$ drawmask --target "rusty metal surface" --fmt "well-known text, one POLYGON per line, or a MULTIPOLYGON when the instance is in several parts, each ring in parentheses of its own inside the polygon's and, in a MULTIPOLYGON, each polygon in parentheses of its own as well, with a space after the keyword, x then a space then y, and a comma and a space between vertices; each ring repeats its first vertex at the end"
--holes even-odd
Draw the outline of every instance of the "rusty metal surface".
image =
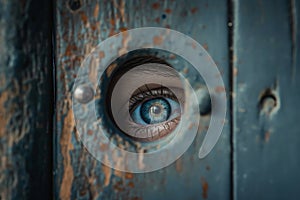
MULTIPOLYGON (((214 59, 224 75, 226 88, 228 84, 228 78, 229 69, 228 65, 227 16, 226 1, 194 1, 187 4, 183 1, 77 1, 71 0, 67 2, 58 1, 55 9, 56 19, 56 60, 57 68, 56 131, 54 143, 55 154, 54 167, 54 198, 61 199, 166 199, 229 199, 231 190, 230 177, 230 139, 229 122, 227 121, 221 138, 214 150, 205 160, 199 160, 197 156, 201 140, 200 136, 180 159, 170 166, 155 172, 144 174, 134 174, 121 172, 108 168, 97 161, 85 150, 77 136, 71 106, 71 90, 79 67, 85 56, 101 41, 112 35, 124 30, 140 27, 151 26, 168 27, 191 36, 204 46, 214 59)), ((200 132, 204 133, 209 122, 209 115, 202 117, 200 132)))
POLYGON ((51 9, 51 3, 41 2, 37 0, 27 1, 21 1, 15 0, 9 1, 1 0, 0 3, 0 199, 50 199, 52 191, 51 151, 52 129, 52 117, 53 103, 51 100, 53 95, 52 86, 51 43, 51 20, 52 16, 51 9))

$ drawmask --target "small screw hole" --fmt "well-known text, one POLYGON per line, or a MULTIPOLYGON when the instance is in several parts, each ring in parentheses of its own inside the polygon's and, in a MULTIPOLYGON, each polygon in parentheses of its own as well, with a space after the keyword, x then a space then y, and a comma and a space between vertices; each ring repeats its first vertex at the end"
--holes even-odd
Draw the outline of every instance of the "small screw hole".
POLYGON ((260 112, 261 114, 269 116, 273 115, 279 109, 278 96, 276 92, 277 91, 273 91, 270 89, 266 89, 260 96, 259 104, 260 112))

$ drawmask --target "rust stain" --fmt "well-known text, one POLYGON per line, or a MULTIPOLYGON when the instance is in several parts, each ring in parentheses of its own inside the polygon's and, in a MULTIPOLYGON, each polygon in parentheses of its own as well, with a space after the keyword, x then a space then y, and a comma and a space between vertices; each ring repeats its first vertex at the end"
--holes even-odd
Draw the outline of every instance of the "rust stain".
POLYGON ((120 27, 119 30, 121 32, 127 31, 129 29, 125 27, 120 27))
POLYGON ((93 131, 92 130, 88 130, 87 133, 89 135, 93 135, 93 131))
POLYGON ((128 44, 131 39, 131 36, 127 33, 129 32, 123 32, 121 33, 123 38, 122 39, 122 48, 120 49, 118 53, 119 53, 119 57, 120 56, 126 53, 127 52, 128 44))
POLYGON ((206 50, 208 50, 208 46, 205 42, 205 44, 203 44, 203 48, 206 50))
POLYGON ((123 186, 123 181, 121 180, 117 182, 116 181, 116 185, 115 183, 113 187, 115 191, 120 192, 124 191, 125 189, 123 186))
POLYGON ((142 198, 140 197, 135 197, 131 198, 131 200, 142 200, 142 198))
POLYGON ((114 175, 118 177, 123 178, 124 174, 123 172, 118 170, 114 170, 114 175))
POLYGON ((166 10, 165 8, 165 13, 170 14, 172 13, 172 10, 168 8, 166 10))
POLYGON ((155 9, 155 10, 160 8, 160 4, 157 2, 152 4, 152 8, 155 9))
POLYGON ((186 66, 183 70, 184 75, 185 74, 188 74, 189 70, 188 66, 187 68, 186 66))
POLYGON ((163 38, 160 36, 157 36, 153 37, 153 44, 157 45, 161 45, 163 41, 163 38))
POLYGON ((75 50, 76 51, 77 51, 77 47, 74 45, 69 44, 66 48, 65 52, 65 56, 69 57, 73 55, 75 50))
POLYGON ((97 23, 93 24, 92 23, 90 27, 92 31, 96 31, 99 26, 99 24, 97 23))
POLYGON ((197 43, 196 42, 192 42, 192 48, 195 49, 196 49, 197 45, 197 43))
POLYGON ((80 12, 80 17, 84 24, 86 25, 88 22, 88 17, 84 12, 80 12))
POLYGON ((133 182, 129 182, 128 185, 129 186, 127 187, 134 188, 134 183, 133 182))
POLYGON ((63 159, 64 172, 61 185, 60 192, 60 198, 64 200, 65 199, 70 199, 71 197, 71 193, 72 183, 74 178, 73 169, 71 163, 70 150, 72 150, 73 146, 71 142, 72 135, 72 131, 74 128, 74 122, 73 115, 71 110, 69 110, 64 120, 64 124, 62 134, 60 139, 61 151, 61 152, 63 159))
POLYGON ((113 26, 115 26, 115 20, 116 19, 112 18, 108 21, 110 21, 110 25, 113 26))
POLYGON ((194 14, 199 10, 197 9, 199 8, 195 7, 191 9, 191 13, 194 14))
POLYGON ((94 18, 98 18, 99 12, 99 4, 97 3, 94 9, 94 10, 93 14, 94 18))
POLYGON ((269 142, 271 134, 271 131, 267 131, 266 133, 265 131, 264 140, 265 142, 269 142))
POLYGON ((7 125, 9 120, 6 115, 6 111, 5 106, 6 101, 9 99, 9 96, 7 91, 0 93, 0 137, 3 137, 5 133, 6 128, 6 124, 7 125))
POLYGON ((176 160, 176 165, 175 163, 176 170, 178 173, 182 172, 182 162, 181 158, 180 158, 176 160))
POLYGON ((100 146, 100 150, 103 151, 109 150, 108 149, 108 144, 101 144, 100 146))
POLYGON ((202 188, 202 195, 203 199, 207 199, 208 195, 208 186, 209 188, 207 181, 206 182, 205 178, 201 178, 202 188))
POLYGON ((125 172, 125 178, 128 179, 133 179, 133 177, 134 177, 132 173, 127 172, 126 174, 125 172))
MULTIPOLYGON (((110 185, 111 175, 111 168, 103 164, 102 165, 102 171, 104 175, 105 179, 104 177, 104 185, 105 187, 109 185, 110 185)), ((107 159, 107 156, 104 158, 107 159)))
POLYGON ((156 20, 155 21, 156 23, 160 23, 160 18, 158 17, 154 19, 156 20))
POLYGON ((99 58, 101 59, 105 57, 105 55, 104 51, 100 51, 99 54, 99 58))
POLYGON ((219 93, 224 92, 225 92, 225 88, 221 86, 217 86, 215 89, 215 92, 219 93))
POLYGON ((116 34, 115 28, 111 28, 109 34, 109 36, 112 36, 116 34))
MULTIPOLYGON (((97 82, 97 75, 98 75, 97 71, 99 60, 99 58, 95 59, 91 59, 93 60, 90 62, 90 70, 88 76, 89 74, 89 78, 92 83, 96 84, 97 82)), ((99 53, 99 57, 100 55, 102 53, 99 53)))
POLYGON ((170 59, 175 59, 176 57, 177 56, 171 53, 169 56, 170 59))

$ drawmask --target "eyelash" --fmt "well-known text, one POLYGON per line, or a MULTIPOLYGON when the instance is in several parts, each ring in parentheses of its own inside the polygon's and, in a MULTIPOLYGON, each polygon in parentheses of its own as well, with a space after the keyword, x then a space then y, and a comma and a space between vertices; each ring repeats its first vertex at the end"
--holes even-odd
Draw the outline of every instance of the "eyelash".
POLYGON ((148 137, 144 139, 147 141, 151 141, 156 139, 157 138, 162 138, 162 137, 167 135, 173 131, 177 126, 180 120, 180 116, 177 117, 170 120, 159 124, 151 125, 145 125, 147 126, 137 124, 132 121, 129 122, 132 129, 133 130, 135 130, 135 135, 139 134, 137 133, 141 134, 140 131, 146 132, 148 137), (155 131, 158 131, 158 134, 155 133, 155 131), (164 134, 161 134, 162 133, 164 134))
POLYGON ((132 96, 129 101, 129 111, 131 114, 133 110, 140 104, 152 98, 159 97, 169 98, 173 100, 177 100, 176 96, 172 93, 169 89, 162 86, 160 88, 148 89, 150 88, 146 85, 145 84, 146 90, 144 91, 143 92, 140 88, 138 94, 132 96))

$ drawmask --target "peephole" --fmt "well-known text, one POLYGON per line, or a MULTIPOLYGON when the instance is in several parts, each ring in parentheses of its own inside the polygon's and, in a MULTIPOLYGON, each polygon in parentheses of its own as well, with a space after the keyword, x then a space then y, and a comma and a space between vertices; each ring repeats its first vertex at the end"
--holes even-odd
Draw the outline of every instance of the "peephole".
POLYGON ((112 142, 129 151, 138 151, 137 147, 149 152, 162 148, 166 144, 170 142, 175 136, 174 131, 181 120, 181 116, 184 111, 185 98, 183 81, 176 69, 172 66, 179 68, 186 68, 189 64, 179 57, 169 52, 156 49, 144 49, 132 51, 118 58, 110 64, 100 79, 97 92, 101 98, 98 98, 96 104, 96 113, 98 118, 101 118, 107 130, 106 134, 112 142))
POLYGON ((77 74, 73 90, 73 110, 78 134, 83 144, 91 155, 104 164, 117 170, 135 173, 143 173, 157 170, 169 165, 178 159, 188 148, 194 140, 197 134, 200 119, 200 115, 210 115, 210 124, 199 150, 199 158, 203 158, 212 150, 220 135, 224 125, 226 109, 226 95, 223 81, 217 67, 204 48, 193 39, 183 34, 173 30, 161 28, 148 27, 129 30, 111 37, 101 42, 84 60, 77 74), (160 42, 156 42, 158 37, 160 42))

